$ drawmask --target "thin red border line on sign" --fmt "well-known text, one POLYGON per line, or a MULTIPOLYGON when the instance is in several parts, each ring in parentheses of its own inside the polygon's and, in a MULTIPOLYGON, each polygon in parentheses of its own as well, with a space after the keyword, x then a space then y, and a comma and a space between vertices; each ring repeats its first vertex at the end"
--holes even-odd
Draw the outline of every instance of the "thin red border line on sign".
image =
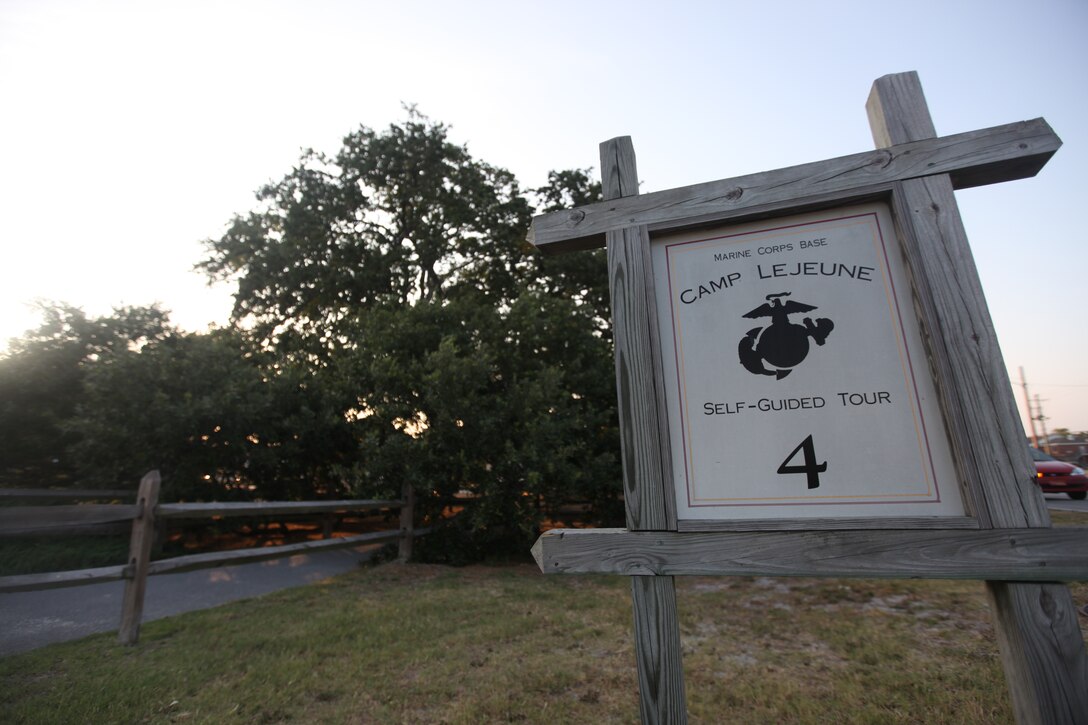
MULTIPOLYGON (((677 336, 678 330, 672 282, 671 265, 673 248, 725 239, 732 239, 755 235, 763 235, 785 230, 821 224, 859 219, 873 215, 871 212, 820 220, 801 222, 763 229, 756 229, 745 232, 725 234, 673 243, 665 245, 666 270, 669 292, 670 320, 673 328, 674 360, 676 367, 678 392, 683 400, 684 382, 680 357, 682 346, 677 336)), ((684 462, 685 492, 689 508, 702 508, 769 505, 798 505, 803 503, 814 505, 847 505, 840 501, 817 502, 796 500, 786 503, 692 503, 691 464, 686 439, 685 404, 680 400, 682 450, 684 462)), ((879 501, 859 503, 884 503, 879 501)), ((764 502, 768 499, 759 499, 764 502)))
POLYGON ((885 267, 889 273, 889 284, 892 289, 892 299, 894 303, 904 350, 918 411, 918 418, 922 427, 922 434, 927 458, 929 463, 936 496, 935 504, 941 502, 940 484, 933 459, 932 448, 929 441, 929 436, 913 364, 900 305, 894 279, 891 275, 891 267, 886 244, 879 216, 876 212, 872 212, 880 242, 881 248, 885 258, 885 267))
MULTIPOLYGON (((925 458, 928 462, 935 496, 924 503, 937 503, 941 501, 940 489, 917 382, 896 289, 891 273, 891 267, 886 244, 878 213, 872 211, 824 219, 818 219, 779 226, 665 244, 666 275, 668 280, 670 319, 673 328, 674 360, 676 367, 678 393, 684 388, 680 355, 681 346, 678 335, 672 274, 672 249, 687 245, 766 234, 797 228, 868 218, 875 222, 880 251, 885 263, 884 272, 891 290, 891 296, 911 387, 914 393, 917 420, 921 425, 922 444, 925 449, 925 458)), ((773 506, 794 506, 803 504, 811 506, 893 504, 918 503, 910 500, 890 500, 886 497, 880 500, 862 501, 815 501, 811 499, 787 501, 779 503, 761 499, 759 503, 692 503, 690 461, 687 448, 686 427, 683 423, 685 406, 680 399, 682 455, 684 460, 685 492, 689 508, 773 506)), ((888 494, 913 498, 931 494, 888 494)))

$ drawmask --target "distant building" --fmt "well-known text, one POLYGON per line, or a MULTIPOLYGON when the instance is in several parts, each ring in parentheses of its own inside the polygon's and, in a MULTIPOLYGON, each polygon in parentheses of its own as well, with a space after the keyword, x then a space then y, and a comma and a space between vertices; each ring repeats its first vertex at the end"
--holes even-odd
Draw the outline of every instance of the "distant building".
POLYGON ((1050 455, 1057 459, 1074 463, 1082 467, 1088 466, 1088 434, 1081 433, 1073 434, 1050 434, 1044 439, 1040 437, 1040 448, 1048 451, 1050 455))

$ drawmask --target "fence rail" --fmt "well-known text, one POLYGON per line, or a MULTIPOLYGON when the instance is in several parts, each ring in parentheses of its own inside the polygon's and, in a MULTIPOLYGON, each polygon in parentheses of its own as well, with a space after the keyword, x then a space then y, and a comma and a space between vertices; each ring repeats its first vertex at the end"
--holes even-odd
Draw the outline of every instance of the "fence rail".
POLYGON ((137 505, 87 504, 83 505, 49 506, 27 506, 9 507, 0 509, 0 536, 4 538, 49 533, 64 533, 64 529, 130 521, 136 518, 140 510, 137 505))
POLYGON ((357 511, 390 508, 400 508, 403 502, 399 500, 339 500, 333 501, 250 502, 160 504, 156 512, 158 517, 169 519, 193 519, 219 517, 296 514, 357 511))
POLYGON ((0 593, 7 593, 43 590, 98 583, 120 580, 124 578, 126 565, 115 565, 111 566, 69 571, 53 572, 0 577, 0 593))
POLYGON ((129 490, 68 489, 37 489, 15 488, 0 488, 0 498, 55 498, 72 500, 77 499, 109 499, 130 498, 134 496, 136 492, 129 490))
MULTIPOLYGON (((146 583, 149 576, 272 559, 303 552, 310 552, 395 541, 399 542, 398 558, 403 561, 410 558, 413 538, 429 533, 433 528, 413 528, 414 502, 411 487, 405 484, 401 500, 361 500, 199 503, 158 504, 159 474, 153 470, 142 479, 135 504, 93 504, 58 506, 25 506, 0 508, 0 538, 43 534, 62 535, 85 530, 87 526, 132 522, 129 557, 127 564, 78 570, 0 577, 0 593, 33 591, 121 580, 125 581, 119 641, 132 645, 138 640, 146 583), (214 520, 230 517, 344 513, 380 509, 400 509, 399 528, 350 536, 282 545, 187 555, 154 561, 149 560, 157 520, 214 520)), ((63 497, 61 492, 21 489, 8 489, 20 497, 63 497)), ((99 495, 84 496, 85 491, 74 491, 67 498, 132 497, 132 492, 92 492, 99 495)))

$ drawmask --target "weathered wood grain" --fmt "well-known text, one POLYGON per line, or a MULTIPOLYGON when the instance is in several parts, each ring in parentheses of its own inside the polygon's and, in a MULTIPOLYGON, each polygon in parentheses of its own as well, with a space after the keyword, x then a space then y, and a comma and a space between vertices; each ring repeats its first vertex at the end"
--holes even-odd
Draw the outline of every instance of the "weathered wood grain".
MULTIPOLYGON (((896 183, 893 194, 893 210, 946 423, 953 444, 969 507, 985 526, 1050 526, 1049 514, 1034 482, 1034 471, 997 339, 948 174, 896 183)), ((891 74, 875 81, 866 106, 875 143, 883 148, 937 137, 917 73, 891 74)))
MULTIPOLYGON (((1032 468, 1006 372, 953 192, 956 183, 951 175, 939 175, 900 181, 893 195, 893 207, 937 384, 941 407, 966 487, 968 504, 985 527, 1048 527, 1050 519, 1037 488, 1031 483, 1032 468)), ((1001 655, 1019 723, 1088 722, 1088 671, 1083 640, 1070 593, 1064 585, 1011 583, 996 575, 986 585, 993 607, 1001 655)), ((887 75, 875 82, 867 104, 873 136, 878 146, 917 142, 937 135, 916 73, 887 75)))
POLYGON ((1059 581, 1088 580, 1088 527, 1065 527, 1048 531, 1036 528, 926 531, 910 530, 872 531, 714 532, 637 532, 620 529, 553 530, 542 535, 534 547, 534 556, 543 573, 589 573, 643 576, 654 575, 785 576, 887 578, 1000 579, 1012 581, 1059 581))
POLYGON ((1079 632, 1070 630, 1069 622, 1076 624, 1078 615, 1065 584, 1035 584, 1008 582, 994 583, 986 587, 996 624, 995 628, 1016 719, 1021 724, 1045 724, 1088 723, 1088 668, 1084 654, 1084 644, 1079 632), (1010 667, 1010 661, 1026 663, 1010 667), (1046 643, 1041 648, 1036 642, 1046 643))
POLYGON ((1050 526, 1049 515, 1034 479, 1035 474, 1002 356, 951 185, 945 176, 901 183, 893 195, 893 211, 908 268, 946 426, 951 439, 968 506, 984 526, 1050 526))
POLYGON ((678 615, 673 577, 649 576, 633 576, 631 582, 635 628, 638 638, 636 653, 640 698, 641 723, 647 724, 687 723, 686 700, 678 627, 678 615))
POLYGON ((122 600, 122 610, 118 636, 118 641, 123 645, 134 645, 138 640, 145 597, 151 548, 154 540, 155 524, 155 510, 158 500, 161 481, 158 470, 153 470, 144 476, 138 489, 137 502, 139 513, 133 524, 128 563, 126 567, 126 578, 122 600))
POLYGON ((866 110, 875 146, 879 149, 937 138, 937 134, 917 72, 911 71, 883 76, 875 81, 866 102, 866 110))
POLYGON ((900 233, 926 343, 930 352, 930 365, 935 369, 941 408, 965 489, 968 505, 984 526, 1050 526, 1050 517, 1035 482, 1035 468, 1028 454, 1024 430, 1019 419, 997 337, 948 177, 902 183, 893 196, 892 210, 900 233))
MULTIPOLYGON (((632 529, 676 530, 675 502, 672 487, 671 459, 654 294, 654 285, 648 235, 642 227, 608 232, 607 247, 624 484, 628 527, 632 529)), ((606 199, 638 194, 637 175, 633 146, 629 137, 620 137, 602 143, 600 148, 603 193, 606 199)))
MULTIPOLYGON (((636 226, 607 232, 607 250, 617 383, 626 514, 629 528, 659 530, 676 528, 676 511, 672 482, 670 444, 668 432, 648 233, 645 228, 636 226)), ((631 581, 636 655, 640 692, 640 710, 643 723, 686 723, 681 647, 675 600, 675 583, 670 576, 631 581)), ((634 149, 630 137, 619 137, 600 144, 603 196, 609 200, 639 194, 634 149)))
MULTIPOLYGON (((974 514, 987 526, 1050 526, 1049 516, 1034 480, 1034 472, 998 343, 949 177, 943 175, 897 183, 893 197, 893 210, 940 399, 942 409, 974 514)), ((936 134, 916 72, 885 76, 875 82, 867 104, 874 139, 880 144, 900 144, 936 134)))
POLYGON ((325 512, 341 512, 377 509, 397 508, 401 506, 401 501, 393 500, 337 500, 331 501, 259 502, 225 502, 160 504, 156 514, 163 519, 198 519, 222 517, 286 515, 325 512))
POLYGON ((0 509, 0 537, 8 537, 47 533, 61 533, 71 528, 131 521, 138 515, 140 510, 137 505, 89 504, 87 505, 55 506, 30 506, 8 507, 0 509))
POLYGON ((704 224, 734 220, 761 207, 786 202, 792 207, 803 207, 807 199, 880 184, 941 174, 949 175, 955 188, 964 188, 1034 176, 1060 146, 1062 142, 1042 118, 939 138, 929 138, 897 143, 892 147, 818 162, 634 196, 628 194, 586 206, 539 215, 533 221, 528 239, 544 252, 561 252, 605 246, 605 232, 644 225, 651 234, 688 228, 694 219, 704 224))
POLYGON ((123 564, 105 567, 69 571, 7 576, 0 578, 0 593, 5 593, 42 590, 120 580, 124 578, 126 568, 123 564))

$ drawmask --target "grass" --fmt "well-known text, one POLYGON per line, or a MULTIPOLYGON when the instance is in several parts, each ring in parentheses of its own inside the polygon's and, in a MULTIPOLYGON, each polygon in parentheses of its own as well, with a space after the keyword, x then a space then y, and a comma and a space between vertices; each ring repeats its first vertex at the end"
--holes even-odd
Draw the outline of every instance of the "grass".
POLYGON ((1072 511, 1050 510, 1051 521, 1054 526, 1088 526, 1088 514, 1077 511, 1072 511))
MULTIPOLYGON (((620 577, 543 577, 530 564, 460 568, 390 564, 359 570, 320 584, 145 624, 139 646, 123 649, 107 634, 0 659, 0 723, 346 723, 635 722, 639 716, 628 582, 620 577)), ((720 578, 677 579, 688 705, 693 723, 999 723, 1013 721, 981 583, 971 582, 720 578)), ((1077 604, 1088 600, 1088 588, 1076 585, 1077 604)))
MULTIPOLYGON (((315 585, 145 624, 138 647, 121 648, 110 633, 0 659, 0 723, 329 723, 636 722, 639 715, 628 582, 622 577, 542 576, 529 564, 459 568, 392 564, 367 568, 315 585)), ((691 577, 676 579, 688 706, 692 723, 1001 723, 1013 721, 982 583, 975 582, 691 577)), ((1085 525, 1086 513, 1051 512, 1056 525, 1085 525)), ((1076 605, 1088 604, 1088 583, 1071 585, 1076 605)))

